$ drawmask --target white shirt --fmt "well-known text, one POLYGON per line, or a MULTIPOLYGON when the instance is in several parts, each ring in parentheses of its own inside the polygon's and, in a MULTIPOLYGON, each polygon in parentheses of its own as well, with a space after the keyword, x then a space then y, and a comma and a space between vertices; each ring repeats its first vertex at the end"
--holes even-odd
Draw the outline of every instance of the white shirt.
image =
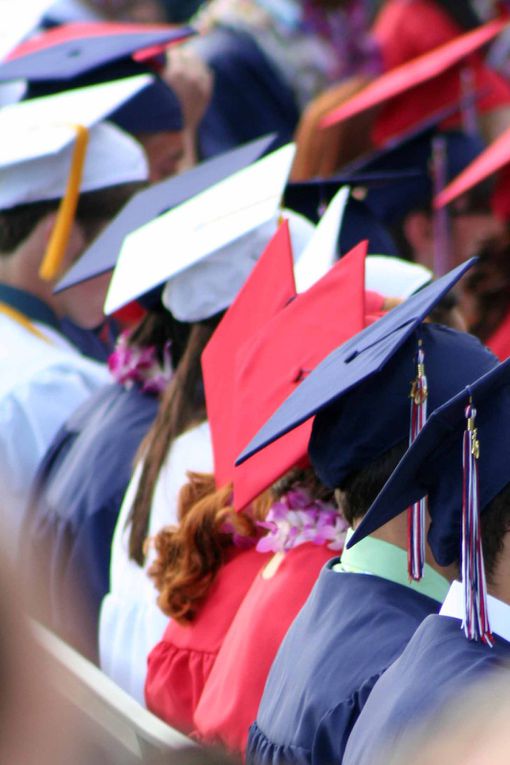
MULTIPOLYGON (((100 615, 99 634, 100 666, 121 687, 144 705, 144 690, 148 654, 161 638, 169 620, 157 607, 157 591, 146 573, 154 559, 154 551, 150 550, 143 568, 129 558, 128 547, 131 526, 128 521, 141 474, 141 464, 135 470, 123 502, 113 538, 110 574, 110 591, 103 601, 100 615)), ((187 480, 187 471, 213 472, 213 458, 209 424, 205 422, 176 439, 160 472, 156 485, 150 515, 148 535, 152 538, 165 526, 177 523, 177 503, 180 490, 187 480)))
MULTIPOLYGON (((488 615, 491 632, 498 635, 509 643, 510 641, 510 605, 488 594, 487 599, 488 615)), ((458 619, 462 621, 464 618, 464 592, 462 583, 455 580, 451 585, 450 589, 446 598, 440 611, 440 615, 447 616, 458 619)))
POLYGON ((57 332, 42 324, 33 324, 48 340, 41 339, 10 317, 0 313, 0 520, 10 534, 10 549, 16 550, 18 533, 25 513, 37 467, 58 430, 68 418, 96 389, 109 382, 109 375, 105 366, 83 356, 57 332))

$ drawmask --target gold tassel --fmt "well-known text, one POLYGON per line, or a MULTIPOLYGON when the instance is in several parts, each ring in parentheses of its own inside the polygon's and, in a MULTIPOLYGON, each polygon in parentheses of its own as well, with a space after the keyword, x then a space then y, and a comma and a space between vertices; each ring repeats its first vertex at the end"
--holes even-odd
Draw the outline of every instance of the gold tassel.
POLYGON ((89 137, 89 131, 85 126, 79 125, 72 126, 76 131, 76 138, 66 190, 59 207, 56 222, 43 260, 38 275, 45 281, 54 281, 60 273, 64 257, 68 246, 71 230, 74 220, 79 199, 82 179, 89 137))

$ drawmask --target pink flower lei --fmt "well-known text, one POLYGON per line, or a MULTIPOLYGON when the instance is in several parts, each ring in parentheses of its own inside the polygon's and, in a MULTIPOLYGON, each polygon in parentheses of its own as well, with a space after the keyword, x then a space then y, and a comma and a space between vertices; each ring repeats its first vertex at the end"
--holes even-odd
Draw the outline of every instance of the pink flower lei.
POLYGON ((285 552, 305 543, 312 543, 318 545, 327 545, 328 549, 338 551, 343 549, 345 537, 348 525, 336 507, 329 503, 313 499, 306 488, 294 488, 273 504, 264 522, 258 522, 259 526, 268 530, 267 534, 258 541, 256 548, 258 552, 285 552))
POLYGON ((143 392, 158 395, 162 393, 172 378, 174 373, 170 355, 170 342, 166 343, 163 353, 163 363, 159 362, 155 346, 139 347, 129 345, 129 331, 125 331, 119 337, 114 351, 108 359, 108 367, 115 381, 122 385, 127 389, 131 388, 135 383, 139 385, 143 392))

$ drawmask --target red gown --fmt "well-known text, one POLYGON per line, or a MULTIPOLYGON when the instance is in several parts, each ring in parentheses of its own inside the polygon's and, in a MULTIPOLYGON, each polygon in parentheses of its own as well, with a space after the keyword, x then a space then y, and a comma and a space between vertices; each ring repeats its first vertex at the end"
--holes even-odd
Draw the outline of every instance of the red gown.
POLYGON ((148 659, 148 669, 145 687, 146 702, 149 709, 172 726, 188 734, 193 728, 193 714, 224 638, 242 601, 259 570, 266 565, 271 556, 268 552, 263 555, 252 548, 248 550, 235 550, 226 564, 222 566, 205 602, 194 621, 185 626, 171 620, 162 639, 151 652, 148 659))
MULTIPOLYGON (((390 70, 458 36, 464 32, 433 0, 387 0, 377 18, 373 32, 381 50, 384 70, 390 70)), ((375 144, 379 145, 395 135, 411 127, 437 110, 456 103, 461 97, 460 70, 467 65, 465 61, 461 66, 452 68, 438 78, 412 89, 393 99, 381 111, 377 118, 372 138, 375 144)), ((481 54, 473 54, 469 59, 469 65, 472 71, 475 92, 484 93, 475 106, 482 113, 491 111, 510 103, 510 86, 501 76, 487 67, 481 54)))
POLYGON ((307 543, 288 551, 273 578, 265 579, 260 574, 255 578, 230 627, 204 689, 194 715, 194 736, 207 744, 222 744, 230 750, 245 753, 249 726, 255 720, 267 677, 275 656, 288 629, 305 602, 325 563, 339 553, 311 543, 307 543))

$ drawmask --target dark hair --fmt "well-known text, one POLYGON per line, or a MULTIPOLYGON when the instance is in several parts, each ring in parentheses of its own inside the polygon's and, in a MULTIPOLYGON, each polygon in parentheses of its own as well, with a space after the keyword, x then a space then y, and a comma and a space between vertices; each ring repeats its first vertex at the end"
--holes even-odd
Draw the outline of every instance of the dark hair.
POLYGON ((505 536, 510 530, 510 484, 507 484, 505 488, 495 497, 481 514, 481 535, 485 570, 488 583, 494 584, 494 576, 499 557, 504 547, 505 536))
POLYGON ((144 545, 147 534, 152 500, 155 486, 160 472, 173 441, 193 425, 205 421, 206 413, 201 367, 201 355, 221 317, 219 314, 206 321, 192 324, 188 341, 173 378, 163 396, 156 419, 140 447, 136 460, 143 459, 143 466, 139 484, 130 517, 131 527, 129 542, 129 557, 142 566, 145 560, 144 545))
POLYGON ((355 521, 364 517, 394 470, 407 449, 407 443, 401 441, 358 471, 349 475, 336 490, 337 501, 347 522, 352 528, 355 521))
POLYGON ((155 346, 160 363, 163 361, 163 352, 167 342, 171 340, 171 347, 170 351, 173 367, 176 368, 179 364, 186 347, 189 337, 191 325, 187 323, 182 323, 175 319, 170 312, 162 306, 151 309, 144 317, 131 331, 129 335, 129 345, 135 347, 155 346))
MULTIPOLYGON (((127 202, 135 192, 141 189, 145 184, 135 182, 81 194, 76 213, 76 220, 83 228, 87 241, 92 240, 98 233, 104 223, 114 217, 127 202)), ((0 211, 0 254, 8 255, 13 252, 29 237, 40 221, 48 215, 57 211, 61 200, 52 200, 20 205, 10 209, 0 211)))
POLYGON ((500 238, 487 242, 478 253, 479 260, 467 276, 465 282, 465 291, 474 299, 474 319, 469 328, 471 332, 484 342, 488 340, 498 327, 506 315, 510 306, 510 234, 507 230, 500 238))

